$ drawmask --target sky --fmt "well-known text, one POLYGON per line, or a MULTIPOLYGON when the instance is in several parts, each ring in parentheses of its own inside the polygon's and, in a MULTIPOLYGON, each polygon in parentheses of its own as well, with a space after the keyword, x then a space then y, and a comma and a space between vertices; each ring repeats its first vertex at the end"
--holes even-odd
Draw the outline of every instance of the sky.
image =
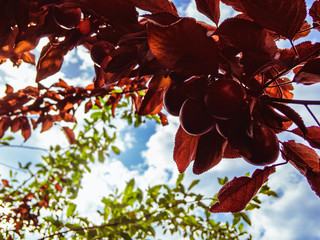
MULTIPOLYGON (((174 135, 179 125, 178 118, 168 116, 169 125, 164 127, 148 121, 140 128, 128 127, 124 120, 117 120, 118 136, 116 145, 120 147, 121 153, 118 157, 113 155, 103 163, 96 163, 92 166, 92 172, 86 175, 83 181, 83 188, 80 192, 77 201, 79 213, 87 215, 94 219, 93 206, 102 206, 99 201, 106 196, 116 188, 123 189, 127 181, 134 178, 138 186, 143 189, 149 186, 162 183, 174 184, 179 172, 173 160, 174 135), (91 186, 100 186, 95 189, 91 186)), ((248 230, 255 240, 307 240, 320 239, 320 200, 310 188, 307 182, 294 167, 288 164, 278 168, 276 173, 270 176, 269 186, 279 194, 280 198, 262 197, 263 203, 261 209, 250 212, 252 226, 248 230)), ((191 170, 192 166, 187 169, 185 176, 185 184, 189 183, 196 179, 201 179, 200 184, 193 190, 211 198, 220 188, 216 178, 228 176, 231 180, 234 176, 240 177, 248 172, 252 173, 256 168, 241 159, 224 159, 218 166, 201 175, 194 175, 191 170)), ((69 83, 84 86, 93 80, 93 64, 84 48, 79 47, 67 55, 61 72, 45 80, 46 83, 53 82, 60 78, 64 79, 69 83)), ((23 63, 19 68, 14 70, 9 62, 0 66, 0 94, 4 92, 6 83, 10 83, 16 90, 28 85, 35 85, 35 68, 23 63)), ((18 161, 25 163, 29 161, 35 162, 40 161, 42 152, 33 150, 6 148, 0 148, 0 163, 13 166, 18 161)), ((25 145, 47 148, 51 145, 59 144, 67 146, 67 141, 60 129, 56 128, 39 135, 39 129, 25 145)), ((181 15, 191 17, 211 23, 206 17, 196 11, 195 3, 188 0, 174 1, 181 15)), ((314 85, 313 87, 295 86, 295 99, 319 99, 319 86, 314 85)), ((221 21, 236 14, 231 8, 221 5, 221 21)), ((307 119, 306 124, 311 125, 315 124, 304 108, 298 107, 298 112, 307 119)), ((3 165, 0 169, 0 178, 6 178, 9 170, 3 165)), ((313 30, 309 40, 315 40, 320 38, 319 32, 313 30)), ((224 220, 228 215, 221 214, 213 216, 218 220, 224 220)), ((22 143, 23 139, 17 135, 16 143, 22 143)), ((316 114, 320 112, 320 107, 313 108, 316 114)), ((283 133, 280 138, 284 140, 289 136, 283 133)), ((79 119, 84 115, 79 110, 79 119)), ((285 42, 281 42, 281 46, 287 46, 285 42)), ((40 46, 36 49, 39 53, 40 46)), ((310 7, 310 0, 307 6, 310 7)))

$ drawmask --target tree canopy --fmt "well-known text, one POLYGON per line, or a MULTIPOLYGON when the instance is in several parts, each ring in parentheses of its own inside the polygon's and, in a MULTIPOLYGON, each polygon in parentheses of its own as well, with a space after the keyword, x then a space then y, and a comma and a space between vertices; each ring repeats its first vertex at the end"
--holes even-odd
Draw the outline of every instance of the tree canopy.
MULTIPOLYGON (((12 61, 13 65, 32 64, 36 66, 36 86, 15 90, 7 83, 4 97, 0 99, 0 136, 2 145, 8 145, 12 139, 7 133, 20 131, 25 141, 29 139, 34 129, 41 128, 41 132, 49 131, 55 123, 60 122, 71 147, 66 150, 59 146, 52 148, 50 154, 43 158, 45 163, 39 165, 37 174, 30 173, 35 182, 23 190, 15 186, 3 178, 2 200, 9 204, 22 204, 12 210, 16 213, 7 215, 7 220, 13 219, 17 234, 26 223, 38 224, 35 209, 52 207, 56 211, 62 209, 60 199, 74 198, 80 186, 83 173, 88 170, 88 162, 96 159, 90 152, 97 151, 97 159, 102 162, 110 148, 117 153, 118 149, 112 145, 115 138, 105 127, 101 133, 94 128, 96 122, 101 121, 112 129, 110 120, 118 112, 130 124, 134 121, 137 127, 146 118, 154 119, 163 125, 168 125, 166 113, 179 117, 180 125, 175 137, 174 159, 180 173, 184 172, 192 162, 194 174, 202 174, 220 163, 225 158, 242 158, 253 165, 265 167, 257 170, 250 176, 237 177, 224 184, 210 208, 211 213, 226 212, 238 213, 245 209, 267 182, 270 175, 275 174, 277 169, 291 164, 305 177, 316 195, 320 197, 320 162, 317 151, 320 147, 319 131, 320 125, 318 117, 309 106, 320 105, 319 100, 295 99, 293 95, 294 86, 298 84, 307 86, 320 83, 320 43, 306 40, 309 33, 320 29, 320 0, 313 1, 311 8, 307 9, 305 0, 269 0, 265 1, 241 0, 196 0, 197 10, 212 20, 211 24, 180 16, 174 4, 166 0, 157 1, 137 0, 55 0, 16 0, 12 1, 0 1, 0 62, 12 61), (95 78, 87 87, 71 86, 61 78, 51 85, 46 84, 46 78, 60 71, 66 54, 78 46, 85 46, 94 64, 95 78), (71 127, 63 126, 63 122, 76 123, 75 113, 80 105, 85 105, 85 112, 94 111, 77 137, 71 127), (240 14, 220 22, 220 2, 235 9, 240 14), (301 117, 291 104, 304 106, 315 123, 309 126, 305 124, 305 116, 301 117), (32 52, 43 38, 49 39, 38 59, 32 52), (291 48, 281 49, 277 43, 280 39, 290 43, 291 48), (289 133, 289 139, 282 139, 280 133, 289 133), (143 10, 145 14, 139 15, 138 10, 143 10), (275 163, 280 157, 283 161, 275 163), (299 137, 304 143, 297 142, 299 137)), ((56 228, 48 231, 58 237, 61 225, 52 217, 50 221, 56 228)), ((140 190, 134 191, 131 181, 130 193, 124 194, 124 201, 132 193, 141 204, 140 190)), ((88 235, 92 226, 63 226, 72 230, 81 228, 88 235)), ((76 209, 71 203, 66 214, 71 217, 76 209)), ((135 220, 152 213, 144 213, 135 220)), ((119 204, 115 198, 112 204, 119 204)), ((28 170, 28 165, 20 167, 28 170)), ((124 232, 121 237, 126 239, 124 232)))

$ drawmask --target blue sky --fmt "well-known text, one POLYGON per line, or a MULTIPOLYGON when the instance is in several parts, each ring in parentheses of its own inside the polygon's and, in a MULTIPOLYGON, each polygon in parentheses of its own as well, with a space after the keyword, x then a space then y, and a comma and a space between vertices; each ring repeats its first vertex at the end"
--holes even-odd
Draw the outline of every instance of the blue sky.
MULTIPOLYGON (((79 206, 77 210, 84 214, 91 212, 88 206, 99 205, 102 197, 107 195, 115 188, 123 188, 128 179, 135 178, 139 187, 145 188, 149 185, 164 183, 174 184, 178 172, 172 157, 174 142, 174 136, 178 126, 178 118, 169 117, 170 124, 165 127, 157 125, 150 121, 140 128, 128 127, 123 120, 115 120, 119 133, 117 144, 122 152, 120 156, 114 155, 103 164, 98 163, 92 166, 92 174, 87 174, 83 182, 83 189, 80 193, 77 202, 79 206), (99 185, 99 190, 91 187, 99 185)), ((320 219, 320 200, 313 192, 304 178, 290 165, 278 168, 276 173, 270 177, 269 184, 273 190, 277 191, 281 197, 277 199, 271 198, 263 198, 262 209, 250 213, 253 225, 249 230, 255 240, 268 240, 272 239, 283 240, 306 240, 320 239, 320 230, 318 226, 320 219)), ((211 198, 220 188, 217 183, 217 177, 229 177, 240 176, 256 169, 241 159, 222 160, 217 167, 199 176, 192 174, 190 166, 186 173, 186 183, 190 182, 195 179, 202 179, 199 185, 195 190, 211 198)), ((71 84, 75 84, 83 86, 90 83, 93 79, 92 62, 84 48, 78 48, 66 57, 62 72, 43 81, 47 83, 55 81, 59 78, 66 80, 71 84)), ((7 63, 0 66, 0 93, 4 92, 5 83, 10 83, 16 90, 26 85, 34 85, 35 74, 34 67, 23 64, 20 68, 13 71, 11 64, 7 63)), ((39 161, 42 153, 41 151, 7 148, 0 148, 0 163, 5 163, 13 166, 19 161, 25 164, 29 161, 39 161)), ((51 145, 60 144, 64 145, 68 144, 63 134, 58 127, 40 135, 38 130, 25 145, 36 146, 47 148, 51 145)), ((211 21, 196 11, 195 3, 187 0, 174 1, 181 15, 194 17, 198 20, 211 21)), ((315 85, 311 87, 296 86, 295 95, 296 99, 319 99, 320 86, 315 85)), ((222 20, 235 14, 230 8, 222 6, 222 20)), ((7 178, 8 168, 0 167, 0 178, 7 178)), ((320 33, 313 30, 310 39, 320 39, 320 33)), ((309 116, 305 109, 297 107, 299 113, 304 117, 309 116)), ((216 214, 216 219, 224 219, 226 215, 216 214)), ((308 118, 307 125, 314 125, 313 119, 308 118)), ((17 145, 23 142, 21 137, 17 136, 17 145)), ((320 113, 320 107, 314 108, 315 114, 320 113)), ((80 120, 83 115, 80 110, 78 114, 80 120)), ((286 139, 287 135, 282 135, 282 140, 286 139)), ((95 218, 94 213, 88 217, 95 218)), ((309 8, 312 1, 308 1, 309 8)))

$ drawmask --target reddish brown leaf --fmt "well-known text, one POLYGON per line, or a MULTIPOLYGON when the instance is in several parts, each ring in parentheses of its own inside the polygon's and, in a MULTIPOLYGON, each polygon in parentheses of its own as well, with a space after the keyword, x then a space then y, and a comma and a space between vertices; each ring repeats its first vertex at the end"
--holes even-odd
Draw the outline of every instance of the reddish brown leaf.
POLYGON ((139 110, 138 114, 144 116, 150 114, 156 114, 160 112, 162 108, 163 101, 163 97, 166 89, 164 87, 163 89, 157 90, 155 91, 151 89, 149 89, 144 97, 139 110))
POLYGON ((315 58, 317 59, 313 59, 307 62, 295 76, 293 80, 295 82, 300 83, 305 85, 309 85, 313 84, 318 83, 320 82, 320 58, 315 58))
POLYGON ((66 136, 68 141, 70 144, 74 144, 75 142, 75 136, 73 130, 68 127, 63 127, 63 130, 66 136))
POLYGON ((241 2, 241 0, 222 0, 220 1, 227 5, 231 6, 234 10, 241 12, 245 12, 245 10, 241 2))
POLYGON ((38 124, 38 122, 33 119, 31 119, 31 122, 33 130, 37 128, 38 124))
POLYGON ((55 87, 58 87, 67 89, 71 89, 71 88, 64 80, 60 79, 59 78, 59 82, 54 84, 55 87))
POLYGON ((45 46, 41 52, 41 56, 38 62, 37 67, 37 71, 36 82, 38 82, 56 73, 61 69, 64 58, 65 53, 67 52, 63 49, 52 46, 45 46))
POLYGON ((307 134, 307 129, 302 118, 301 117, 297 112, 288 106, 284 104, 281 104, 272 102, 272 103, 269 104, 281 112, 296 124, 300 129, 303 133, 303 134, 307 134))
POLYGON ((316 194, 319 198, 320 196, 320 174, 318 173, 316 173, 310 170, 307 170, 306 177, 308 181, 308 182, 312 189, 316 194))
POLYGON ((310 28, 311 30, 311 25, 305 20, 299 31, 295 36, 293 40, 295 41, 301 38, 305 37, 309 35, 311 31, 310 28))
POLYGON ((161 124, 163 126, 165 126, 169 124, 167 118, 168 117, 164 114, 160 112, 158 114, 160 118, 161 124))
POLYGON ((25 140, 26 142, 28 139, 31 135, 31 129, 28 119, 25 117, 21 117, 20 119, 21 133, 25 140))
MULTIPOLYGON (((315 52, 320 50, 320 43, 314 43, 314 44, 310 41, 305 41, 295 46, 297 51, 299 55, 299 60, 305 59, 306 58, 310 56, 315 52)), ((293 51, 292 47, 291 49, 287 49, 281 50, 281 55, 280 59, 286 59, 293 58, 293 61, 296 62, 294 49, 293 51)), ((314 55, 314 57, 317 57, 317 55, 314 55)))
POLYGON ((214 40, 207 36, 207 29, 193 19, 189 18, 182 18, 175 23, 168 26, 163 26, 150 22, 149 22, 147 27, 148 37, 148 42, 151 50, 159 62, 165 66, 176 71, 177 72, 188 75, 199 75, 216 73, 218 69, 218 51, 217 46, 214 40))
POLYGON ((54 122, 51 117, 52 116, 46 116, 43 122, 42 121, 42 125, 41 132, 44 132, 50 129, 51 129, 52 125, 53 127, 54 122))
POLYGON ((173 157, 175 162, 176 162, 178 169, 180 173, 184 172, 189 165, 192 160, 194 160, 196 152, 199 136, 193 136, 188 134, 183 130, 181 126, 179 126, 179 128, 176 134, 175 139, 174 153, 173 157))
POLYGON ((167 0, 130 0, 136 7, 146 11, 148 11, 152 13, 165 12, 167 12, 178 16, 177 10, 176 9, 172 2, 170 2, 167 0))
POLYGON ((214 213, 223 212, 231 212, 235 213, 243 210, 250 201, 256 194, 263 184, 267 182, 270 175, 276 171, 275 167, 267 167, 262 170, 258 169, 253 173, 252 177, 242 177, 238 178, 236 177, 232 180, 225 184, 220 190, 217 197, 219 201, 212 206, 211 205, 210 211, 214 213))
POLYGON ((64 120, 66 122, 77 122, 76 118, 71 114, 66 112, 60 114, 62 120, 64 120))
POLYGON ((267 31, 257 24, 251 21, 243 19, 237 18, 230 18, 221 23, 215 32, 221 39, 220 41, 228 46, 232 45, 238 48, 243 52, 243 56, 242 61, 245 66, 245 70, 250 73, 255 73, 257 69, 269 62, 274 60, 274 57, 277 52, 277 47, 274 40, 271 36, 268 31, 267 31))
POLYGON ((14 118, 11 122, 11 132, 15 133, 16 132, 20 130, 20 119, 21 118, 18 117, 14 118))
POLYGON ((20 58, 26 63, 33 64, 31 65, 36 65, 36 60, 35 55, 29 52, 25 52, 21 54, 20 58))
POLYGON ((92 108, 92 102, 90 99, 85 105, 85 113, 89 112, 92 108))
POLYGON ((313 21, 313 23, 315 23, 320 24, 320 0, 316 0, 318 1, 314 1, 312 6, 309 11, 309 15, 312 17, 313 21))
POLYGON ((217 25, 218 25, 220 17, 220 8, 219 3, 220 5, 220 0, 196 0, 196 3, 198 11, 202 13, 210 19, 217 25))
POLYGON ((223 156, 223 158, 228 158, 230 159, 235 158, 239 158, 243 157, 239 154, 238 150, 235 149, 231 147, 229 143, 228 143, 225 149, 223 156))
POLYGON ((35 194, 34 193, 30 193, 26 195, 25 198, 25 199, 29 201, 33 198, 35 194))
POLYGON ((293 92, 294 88, 292 84, 290 79, 286 78, 278 78, 277 81, 271 84, 270 83, 270 87, 265 89, 266 92, 269 96, 277 98, 281 98, 292 99, 293 97, 293 92), (279 87, 282 90, 280 91, 279 92, 279 87), (281 86, 277 87, 277 84, 281 86))
POLYGON ((200 136, 197 147, 195 159, 193 167, 193 173, 198 174, 200 174, 210 169, 215 166, 221 161, 226 147, 227 141, 227 140, 220 135, 216 130, 214 130, 200 136))
POLYGON ((307 133, 308 134, 304 135, 303 134, 299 128, 292 130, 292 132, 302 137, 309 142, 309 143, 312 147, 320 149, 320 127, 316 126, 312 126, 307 128, 307 133))
POLYGON ((7 117, 2 117, 0 120, 0 139, 2 138, 9 127, 10 127, 11 123, 11 119, 7 117))
POLYGON ((60 184, 58 183, 56 183, 55 186, 56 190, 61 193, 62 192, 62 188, 60 184))
POLYGON ((7 180, 3 179, 1 180, 3 185, 5 186, 3 187, 9 187, 9 184, 7 180))
POLYGON ((14 91, 13 87, 8 84, 6 84, 6 87, 5 94, 8 95, 12 94, 14 91))
POLYGON ((246 0, 240 0, 248 16, 260 25, 281 35, 290 39, 293 39, 301 27, 306 17, 306 5, 304 0, 270 0, 266 1, 246 0))
POLYGON ((283 151, 284 159, 287 159, 292 164, 304 175, 306 175, 308 169, 309 169, 317 173, 320 173, 320 162, 319 157, 315 151, 311 148, 302 144, 296 142, 292 140, 289 141, 284 143, 283 144, 283 151))

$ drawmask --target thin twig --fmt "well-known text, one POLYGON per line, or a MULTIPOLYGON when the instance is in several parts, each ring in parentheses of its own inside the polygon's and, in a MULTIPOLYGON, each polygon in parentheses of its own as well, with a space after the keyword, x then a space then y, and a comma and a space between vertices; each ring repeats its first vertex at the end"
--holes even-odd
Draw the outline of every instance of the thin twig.
POLYGON ((309 107, 308 105, 305 105, 306 108, 310 114, 316 122, 320 128, 320 123, 312 111, 309 107))
POLYGON ((20 145, 4 145, 0 146, 0 148, 2 147, 6 147, 19 148, 34 150, 45 151, 45 152, 49 152, 49 150, 44 148, 30 146, 20 145))

